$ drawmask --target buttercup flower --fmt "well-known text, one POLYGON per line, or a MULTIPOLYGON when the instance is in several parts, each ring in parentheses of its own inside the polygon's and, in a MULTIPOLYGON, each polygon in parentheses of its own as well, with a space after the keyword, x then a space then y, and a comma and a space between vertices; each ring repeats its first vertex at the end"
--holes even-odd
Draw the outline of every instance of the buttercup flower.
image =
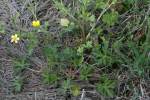
POLYGON ((60 25, 66 27, 68 27, 69 23, 70 23, 68 19, 64 18, 63 17, 60 21, 60 25))
POLYGON ((11 36, 11 42, 14 43, 12 42, 17 43, 18 43, 18 42, 20 39, 17 34, 15 34, 11 36))
POLYGON ((32 26, 36 28, 40 26, 41 25, 39 20, 35 20, 33 21, 32 22, 32 26))

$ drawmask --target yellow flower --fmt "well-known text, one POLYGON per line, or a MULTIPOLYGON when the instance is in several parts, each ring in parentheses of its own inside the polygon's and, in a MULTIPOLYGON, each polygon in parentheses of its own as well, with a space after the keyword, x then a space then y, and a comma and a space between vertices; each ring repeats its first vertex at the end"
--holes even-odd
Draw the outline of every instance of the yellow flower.
POLYGON ((64 18, 63 17, 60 21, 60 25, 63 26, 68 27, 69 23, 70 23, 68 19, 64 18))
POLYGON ((18 43, 18 42, 20 39, 17 34, 15 34, 11 36, 11 42, 18 43))
POLYGON ((37 28, 38 27, 41 25, 39 20, 35 20, 33 21, 32 22, 32 26, 37 28))

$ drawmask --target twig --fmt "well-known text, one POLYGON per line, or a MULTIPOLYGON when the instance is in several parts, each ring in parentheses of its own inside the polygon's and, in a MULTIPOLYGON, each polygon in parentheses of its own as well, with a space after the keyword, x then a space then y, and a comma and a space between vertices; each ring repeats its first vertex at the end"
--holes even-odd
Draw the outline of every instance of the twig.
POLYGON ((35 91, 35 93, 35 100, 37 100, 36 96, 37 98, 36 93, 35 91))
POLYGON ((41 73, 41 71, 39 71, 29 68, 25 68, 27 69, 34 72, 39 73, 41 73))
POLYGON ((82 94, 80 100, 84 100, 85 92, 84 88, 82 91, 82 94))
POLYGON ((0 61, 13 61, 9 59, 10 60, 3 58, 1 58, 0 61))
POLYGON ((144 91, 142 85, 140 83, 140 88, 142 96, 143 98, 144 94, 144 91))

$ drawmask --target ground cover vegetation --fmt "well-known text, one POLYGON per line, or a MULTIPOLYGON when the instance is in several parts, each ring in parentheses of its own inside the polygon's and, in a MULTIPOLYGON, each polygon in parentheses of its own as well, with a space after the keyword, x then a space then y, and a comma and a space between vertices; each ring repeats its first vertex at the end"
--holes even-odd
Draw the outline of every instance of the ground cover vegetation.
POLYGON ((58 89, 59 92, 68 98, 76 97, 82 100, 84 100, 84 97, 88 97, 92 100, 98 100, 102 99, 107 100, 149 100, 150 92, 150 50, 150 0, 1 0, 0 3, 0 94, 17 94, 31 91, 34 92, 44 90, 58 89), (96 95, 95 99, 90 95, 96 95))

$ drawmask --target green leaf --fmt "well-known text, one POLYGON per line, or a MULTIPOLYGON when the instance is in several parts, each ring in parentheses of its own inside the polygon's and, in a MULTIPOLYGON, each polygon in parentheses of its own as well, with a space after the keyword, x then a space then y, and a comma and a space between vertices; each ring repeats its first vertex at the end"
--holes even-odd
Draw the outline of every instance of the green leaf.
POLYGON ((117 0, 112 0, 112 4, 116 4, 117 0))
POLYGON ((57 49, 57 45, 53 45, 55 46, 45 47, 43 50, 44 56, 45 56, 48 62, 48 65, 51 66, 55 65, 58 60, 58 54, 57 49))
POLYGON ((109 13, 108 12, 103 15, 102 20, 103 22, 109 26, 112 26, 117 22, 118 18, 118 12, 114 11, 109 13))
POLYGON ((54 4, 54 5, 59 11, 60 13, 61 11, 61 14, 65 15, 65 16, 70 14, 70 10, 68 6, 67 8, 62 1, 60 3, 59 0, 53 0, 54 4))
POLYGON ((82 45, 84 46, 84 48, 90 49, 88 48, 92 48, 92 41, 87 41, 86 44, 82 45))
POLYGON ((92 72, 92 70, 91 66, 89 66, 85 64, 84 63, 81 67, 80 72, 80 79, 83 80, 88 80, 88 77, 91 76, 92 72))
POLYGON ((20 92, 22 88, 23 83, 22 80, 23 82, 22 77, 21 79, 18 75, 13 81, 13 85, 15 93, 16 92, 20 92))
POLYGON ((65 80, 64 80, 61 85, 62 94, 63 92, 65 94, 68 89, 70 90, 71 86, 71 80, 69 79, 65 80))
POLYGON ((42 74, 43 78, 43 82, 47 84, 55 84, 58 79, 58 78, 57 74, 51 73, 47 71, 42 74))
POLYGON ((63 61, 72 62, 72 61, 76 56, 76 51, 73 49, 68 47, 68 48, 63 49, 61 53, 60 54, 60 61, 63 61))
POLYGON ((95 21, 95 15, 91 15, 89 18, 90 21, 93 22, 95 21))
POLYGON ((82 55, 84 51, 84 47, 82 46, 78 48, 77 51, 78 55, 82 55))
POLYGON ((5 34, 5 30, 3 22, 0 21, 0 34, 5 34))
POLYGON ((96 0, 96 9, 105 9, 108 5, 105 1, 101 0, 96 0))
POLYGON ((27 44, 28 55, 31 55, 32 54, 34 49, 37 45, 38 43, 38 39, 36 34, 32 32, 29 32, 29 34, 28 32, 26 37, 28 40, 28 46, 27 44))
POLYGON ((106 76, 102 76, 100 80, 101 80, 97 85, 97 91, 101 93, 102 95, 112 97, 114 96, 114 90, 116 82, 113 80, 111 80, 107 77, 106 76))
POLYGON ((26 59, 24 58, 21 59, 17 59, 13 60, 13 64, 15 72, 15 73, 19 73, 31 64, 27 63, 26 59))
POLYGON ((124 2, 127 4, 132 4, 137 0, 125 0, 124 2))
POLYGON ((84 60, 84 57, 82 56, 76 56, 73 61, 74 66, 80 66, 84 60))
POLYGON ((103 34, 103 29, 101 27, 97 27, 95 30, 95 31, 99 36, 103 34))

